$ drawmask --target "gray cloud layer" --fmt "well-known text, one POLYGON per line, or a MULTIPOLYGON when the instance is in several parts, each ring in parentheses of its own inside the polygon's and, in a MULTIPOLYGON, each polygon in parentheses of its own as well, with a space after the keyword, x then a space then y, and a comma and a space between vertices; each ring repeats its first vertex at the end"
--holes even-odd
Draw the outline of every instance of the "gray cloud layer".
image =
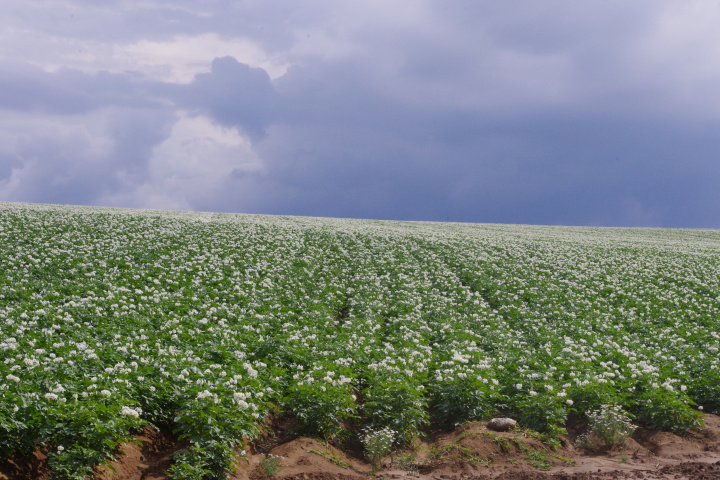
POLYGON ((452 221, 635 226, 719 227, 720 219, 718 122, 720 118, 720 63, 713 48, 720 43, 712 21, 720 19, 720 8, 690 1, 679 8, 672 2, 420 2, 245 2, 184 2, 102 3, 69 1, 42 15, 32 4, 10 3, 3 15, 17 31, 33 29, 74 46, 75 39, 109 45, 175 41, 179 36, 217 34, 220 39, 246 38, 289 67, 277 78, 230 55, 208 55, 208 68, 188 83, 170 83, 137 71, 92 71, 81 55, 59 52, 72 65, 48 70, 45 58, 0 57, 0 199, 12 200, 152 207, 166 205, 215 211, 452 221), (178 125, 190 125, 193 119, 210 133, 189 135, 178 125), (222 159, 202 158, 205 151, 222 159), (184 161, 171 152, 185 152, 184 161))

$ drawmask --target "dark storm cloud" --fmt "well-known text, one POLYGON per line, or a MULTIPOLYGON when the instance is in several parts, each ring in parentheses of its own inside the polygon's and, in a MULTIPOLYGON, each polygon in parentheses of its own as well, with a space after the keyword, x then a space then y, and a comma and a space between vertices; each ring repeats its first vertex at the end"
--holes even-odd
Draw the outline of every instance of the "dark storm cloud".
POLYGON ((483 150, 483 142, 478 142, 473 149, 480 158, 489 158, 494 167, 469 162, 464 167, 463 180, 456 184, 454 207, 466 216, 501 223, 510 217, 521 223, 548 223, 592 225, 695 226, 715 227, 720 219, 717 212, 706 207, 717 203, 718 197, 712 179, 720 170, 711 153, 720 146, 718 139, 672 123, 632 122, 619 122, 609 119, 556 118, 511 125, 510 143, 498 144, 498 149, 483 150), (693 158, 693 162, 684 162, 684 158, 693 158))
MULTIPOLYGON (((246 211, 306 214, 362 217, 541 223, 651 225, 712 225, 718 218, 701 206, 714 196, 693 194, 693 184, 708 192, 708 181, 717 171, 711 155, 718 145, 706 124, 699 132, 691 125, 680 128, 669 119, 661 121, 630 114, 619 119, 606 113, 607 106, 585 98, 577 109, 531 105, 527 110, 488 114, 495 106, 438 106, 389 97, 376 83, 371 62, 334 61, 293 68, 272 86, 265 76, 228 58, 216 60, 211 73, 200 75, 189 89, 197 93, 187 96, 220 124, 259 129, 270 126, 267 137, 255 146, 267 165, 267 175, 255 175, 254 182, 262 186, 255 198, 243 200, 246 211), (694 158, 689 166, 680 158, 694 158)), ((461 75, 465 67, 452 58, 443 62, 451 72, 447 75, 440 69, 431 76, 442 78, 461 75)), ((234 206, 210 199, 199 208, 231 210, 234 206)), ((648 100, 639 94, 625 105, 629 113, 648 100)), ((413 51, 401 69, 403 76, 416 63, 413 51)), ((248 181, 247 174, 236 180, 248 181)))
POLYGON ((252 68, 231 57, 213 59, 210 73, 198 74, 190 85, 177 88, 175 98, 177 105, 211 117, 224 126, 237 126, 254 138, 259 138, 275 113, 276 94, 266 70, 258 68, 252 68))
MULTIPOLYGON (((251 179, 257 193, 242 200, 243 210, 264 213, 467 221, 605 225, 678 226, 717 226, 720 216, 705 206, 718 203, 711 181, 720 171, 713 154, 720 145, 708 123, 691 124, 629 115, 619 118, 607 115, 603 104, 590 111, 532 107, 523 112, 488 115, 480 108, 425 106, 384 96, 384 91, 376 89, 368 65, 326 65, 313 71, 295 68, 272 86, 266 76, 229 58, 215 60, 212 73, 197 76, 186 99, 220 123, 256 133, 267 129, 267 135, 256 143, 256 150, 265 161, 267 173, 241 175, 227 180, 227 193, 197 205, 201 209, 232 211, 237 203, 227 202, 239 188, 251 179)), ((641 104, 647 100, 642 95, 634 100, 641 104)), ((632 113, 634 106, 630 100, 626 109, 632 113)))
POLYGON ((110 105, 132 107, 142 107, 157 105, 157 101, 147 95, 146 91, 154 84, 150 82, 136 81, 131 74, 113 74, 102 72, 93 75, 70 69, 61 69, 52 73, 46 72, 34 67, 20 67, 0 64, 0 109, 43 112, 57 114, 77 114, 87 112, 110 105))
POLYGON ((524 133, 513 126, 508 133, 500 127, 477 133, 472 139, 461 143, 439 143, 432 140, 412 145, 389 133, 330 130, 314 131, 308 128, 270 132, 260 150, 269 161, 270 177, 258 177, 255 181, 264 186, 247 206, 257 212, 286 213, 289 204, 296 214, 408 219, 589 225, 656 226, 715 226, 720 220, 717 211, 707 207, 718 203, 718 195, 714 184, 720 170, 711 152, 717 150, 720 142, 686 131, 677 131, 674 125, 630 125, 566 123, 526 124, 524 133), (638 131, 646 137, 644 144, 637 140, 638 131), (575 140, 568 143, 566 135, 577 133, 575 140), (695 158, 691 165, 681 161, 688 156, 695 158), (321 139, 327 135, 337 144, 321 139), (268 188, 274 195, 262 195, 268 188))

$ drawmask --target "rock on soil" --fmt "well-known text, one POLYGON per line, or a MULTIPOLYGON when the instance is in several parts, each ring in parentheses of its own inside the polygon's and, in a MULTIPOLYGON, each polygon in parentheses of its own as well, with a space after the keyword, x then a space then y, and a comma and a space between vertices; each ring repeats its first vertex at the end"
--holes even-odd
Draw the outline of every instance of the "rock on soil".
POLYGON ((515 427, 517 423, 514 419, 508 418, 494 418, 489 421, 487 425, 489 429, 500 432, 505 432, 510 430, 515 427))

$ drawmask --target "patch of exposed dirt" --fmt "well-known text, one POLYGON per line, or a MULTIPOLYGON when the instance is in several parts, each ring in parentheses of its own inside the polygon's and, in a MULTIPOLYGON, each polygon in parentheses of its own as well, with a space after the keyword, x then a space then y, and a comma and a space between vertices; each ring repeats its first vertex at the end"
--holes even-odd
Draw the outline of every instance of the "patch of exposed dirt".
POLYGON ((46 451, 39 450, 27 457, 16 457, 4 463, 0 463, 0 480, 46 480, 50 479, 50 473, 47 462, 46 451))
MULTIPOLYGON (((518 430, 507 432, 494 432, 487 429, 484 423, 469 423, 451 432, 435 432, 405 451, 396 452, 385 458, 375 478, 437 480, 445 479, 564 480, 609 479, 677 480, 720 479, 720 416, 705 415, 705 428, 691 431, 684 437, 667 433, 638 429, 625 448, 589 453, 577 449, 572 445, 575 434, 571 431, 569 438, 561 438, 561 446, 554 450, 543 444, 529 432, 518 430)), ((353 480, 369 478, 371 467, 352 450, 344 451, 306 437, 295 438, 288 432, 293 430, 280 419, 270 419, 265 439, 248 446, 248 462, 242 462, 232 480, 265 480, 269 478, 262 462, 264 453, 281 456, 281 468, 273 478, 285 480, 353 480)), ((131 443, 122 447, 117 461, 112 463, 115 472, 105 468, 95 477, 104 480, 169 480, 166 472, 174 452, 187 446, 174 440, 168 432, 158 432, 149 428, 136 438, 142 445, 131 443)), ((50 480, 46 459, 42 452, 36 452, 31 458, 14 460, 0 466, 0 480, 50 480)))
MULTIPOLYGON (((324 444, 316 440, 304 436, 273 448, 269 453, 281 457, 281 468, 278 474, 272 478, 295 479, 355 479, 367 477, 370 467, 366 463, 350 457, 346 454, 333 446, 324 444)), ((252 455, 251 464, 252 468, 247 477, 237 475, 233 480, 242 478, 257 479, 268 479, 261 462, 262 455, 252 455)))
POLYGON ((175 452, 183 448, 187 448, 188 444, 177 442, 169 432, 157 431, 149 427, 144 429, 141 435, 136 436, 137 443, 129 443, 122 446, 116 460, 110 464, 112 468, 99 468, 95 478, 99 480, 163 480, 169 478, 164 472, 171 466, 172 456, 175 452))

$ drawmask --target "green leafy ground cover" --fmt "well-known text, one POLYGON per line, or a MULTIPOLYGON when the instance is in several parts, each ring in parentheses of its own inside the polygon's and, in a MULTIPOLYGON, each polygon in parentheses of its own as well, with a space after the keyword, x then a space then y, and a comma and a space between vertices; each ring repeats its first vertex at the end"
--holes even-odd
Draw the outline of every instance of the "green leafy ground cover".
POLYGON ((431 420, 449 427, 502 412, 550 439, 562 432, 569 413, 584 415, 608 404, 619 405, 647 427, 681 433, 701 420, 699 410, 720 411, 720 230, 615 229, 392 222, 122 210, 0 203, 0 458, 28 454, 37 448, 49 449, 50 465, 59 477, 84 478, 142 425, 169 425, 193 446, 177 454, 171 472, 174 478, 224 478, 246 441, 255 437, 269 412, 294 415, 305 433, 339 443, 366 429, 391 428, 397 445, 412 440, 431 420))

